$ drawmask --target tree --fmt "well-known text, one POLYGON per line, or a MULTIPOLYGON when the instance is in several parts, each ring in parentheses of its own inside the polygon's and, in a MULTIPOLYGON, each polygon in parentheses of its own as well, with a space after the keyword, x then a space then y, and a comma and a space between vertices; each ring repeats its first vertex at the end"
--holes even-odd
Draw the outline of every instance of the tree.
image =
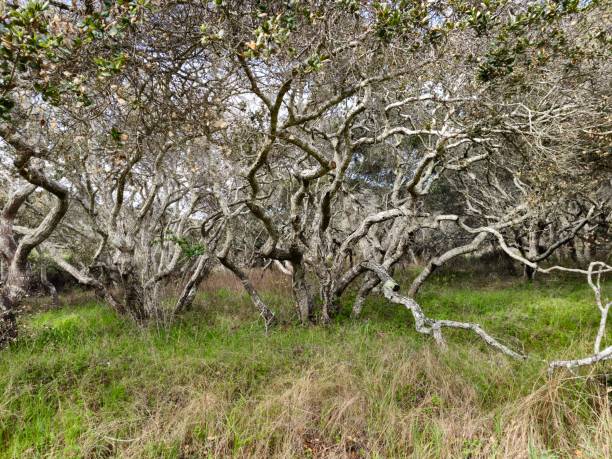
MULTIPOLYGON (((467 246, 453 247, 447 257, 470 252, 490 235, 465 225, 464 217, 484 223, 494 231, 518 227, 534 217, 535 209, 524 201, 502 206, 492 220, 465 205, 449 214, 443 208, 428 213, 428 201, 436 184, 450 176, 467 177, 482 170, 479 165, 501 162, 513 135, 523 141, 548 134, 542 128, 531 134, 520 131, 526 126, 524 113, 516 109, 516 86, 538 87, 527 72, 545 72, 550 60, 537 58, 540 52, 558 54, 551 67, 584 57, 574 48, 563 47, 567 31, 580 35, 582 25, 572 30, 570 20, 594 5, 580 9, 578 5, 526 3, 484 4, 479 9, 462 2, 454 8, 435 2, 391 5, 367 2, 358 4, 324 4, 309 2, 288 7, 274 1, 264 6, 249 3, 238 17, 229 1, 213 9, 205 30, 219 55, 232 56, 240 66, 244 90, 250 97, 246 116, 232 119, 232 144, 225 158, 242 172, 243 181, 225 195, 237 194, 267 236, 258 250, 262 257, 291 263, 294 295, 298 314, 303 324, 315 318, 311 278, 317 279, 321 301, 321 320, 328 321, 335 311, 338 297, 361 275, 370 271, 359 259, 373 259, 388 272, 403 257, 413 234, 427 230, 437 231, 456 224, 457 229, 476 236, 467 246), (384 176, 361 175, 360 162, 374 155, 391 170, 384 176)), ((560 97, 542 112, 566 122, 574 116, 560 97)), ((369 273, 358 297, 363 299, 380 280, 369 273)), ((415 294, 422 279, 411 290, 415 294)))
MULTIPOLYGON (((1 154, 5 160, 12 162, 11 170, 29 184, 16 190, 8 199, 3 210, 0 246, 7 273, 0 295, 0 347, 15 339, 17 333, 16 316, 18 306, 28 290, 31 277, 28 257, 36 247, 49 238, 68 210, 69 194, 64 184, 49 173, 49 163, 60 152, 64 152, 72 148, 59 122, 61 101, 64 95, 71 95, 86 103, 87 89, 83 82, 72 79, 73 72, 81 66, 100 66, 106 62, 102 56, 93 61, 90 52, 98 53, 101 49, 96 48, 106 35, 108 25, 112 24, 117 34, 137 18, 139 7, 138 3, 124 2, 104 10, 105 15, 90 15, 56 2, 51 9, 47 3, 29 1, 24 4, 8 5, 2 16, 0 58, 0 135, 3 141, 1 154), (18 240, 14 226, 18 211, 37 187, 55 197, 55 203, 36 227, 18 240)), ((111 61, 111 66, 120 67, 118 61, 111 61)))
MULTIPOLYGON (((35 3, 12 8, 4 20, 2 57, 2 136, 15 165, 10 171, 55 196, 57 204, 43 206, 51 223, 33 245, 81 282, 94 288, 115 310, 142 323, 165 320, 188 308, 203 277, 217 261, 239 278, 268 327, 275 319, 248 276, 250 266, 274 263, 291 276, 296 315, 303 324, 332 321, 348 288, 358 289, 352 315, 358 316, 368 295, 376 291, 411 310, 417 330, 442 343, 443 327, 470 329, 492 346, 514 357, 521 357, 475 324, 429 318, 416 301, 419 289, 441 265, 493 245, 532 277, 568 246, 590 260, 598 248, 609 246, 610 202, 607 147, 609 124, 604 101, 609 83, 603 2, 551 1, 296 1, 136 2, 53 4, 52 10, 35 3), (426 264, 404 295, 398 293, 393 270, 410 255, 418 254, 426 264), (166 301, 171 283, 179 285, 172 302, 166 301)), ((41 231, 15 224, 16 211, 32 192, 29 186, 6 199, 6 247, 19 247, 41 231)), ((18 283, 9 268, 5 289, 9 292, 18 283)), ((7 267, 17 255, 6 249, 7 267)), ((8 310, 14 311, 20 295, 15 295, 8 310)))

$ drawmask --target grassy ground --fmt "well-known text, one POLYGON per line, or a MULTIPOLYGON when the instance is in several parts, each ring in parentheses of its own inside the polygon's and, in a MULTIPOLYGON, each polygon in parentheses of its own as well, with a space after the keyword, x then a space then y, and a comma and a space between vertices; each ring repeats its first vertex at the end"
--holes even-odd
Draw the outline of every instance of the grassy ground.
POLYGON ((285 282, 268 279, 265 289, 267 301, 280 312, 282 323, 266 337, 250 304, 236 285, 223 279, 210 279, 194 310, 171 328, 140 330, 96 302, 75 296, 62 309, 28 314, 21 342, 0 354, 0 458, 132 457, 136 458, 277 457, 467 458, 486 457, 532 458, 577 457, 602 458, 612 456, 611 392, 604 379, 612 374, 611 364, 603 364, 576 375, 561 373, 547 381, 544 360, 583 356, 590 352, 599 316, 586 283, 560 281, 514 286, 497 281, 474 281, 464 277, 439 276, 419 297, 429 316, 478 321, 497 337, 530 355, 528 362, 514 362, 484 347, 479 341, 463 332, 448 333, 449 350, 443 354, 428 338, 414 333, 409 313, 378 298, 371 299, 358 322, 348 319, 350 297, 342 316, 333 325, 304 328, 292 323, 285 282))

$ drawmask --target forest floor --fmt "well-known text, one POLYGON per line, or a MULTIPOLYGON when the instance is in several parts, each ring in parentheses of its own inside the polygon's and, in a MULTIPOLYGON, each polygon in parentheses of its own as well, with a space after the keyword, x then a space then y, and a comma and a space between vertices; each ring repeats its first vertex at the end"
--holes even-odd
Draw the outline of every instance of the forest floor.
MULTIPOLYGON (((256 313, 236 282, 220 274, 207 281, 193 310, 172 326, 139 329, 84 293, 64 295, 61 309, 31 311, 24 317, 21 341, 0 353, 0 458, 78 457, 175 458, 266 457, 307 458, 511 458, 612 457, 612 363, 603 363, 575 374, 562 371, 549 380, 546 375, 546 360, 590 355, 599 316, 590 290, 583 280, 540 279, 530 286, 518 279, 472 278, 467 275, 438 275, 418 298, 430 317, 475 321, 505 343, 530 355, 525 363, 509 360, 464 331, 447 332, 449 350, 441 352, 430 338, 415 333, 409 312, 376 296, 369 300, 359 321, 350 319, 350 294, 340 317, 328 326, 303 327, 293 323, 286 279, 269 273, 257 280, 266 300, 279 313, 280 324, 266 335, 256 313)), ((607 333, 605 345, 612 343, 612 333, 607 333)))

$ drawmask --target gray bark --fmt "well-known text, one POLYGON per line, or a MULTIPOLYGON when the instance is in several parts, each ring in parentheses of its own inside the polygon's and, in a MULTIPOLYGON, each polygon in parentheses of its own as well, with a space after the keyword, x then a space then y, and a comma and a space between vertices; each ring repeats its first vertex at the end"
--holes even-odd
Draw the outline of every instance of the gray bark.
POLYGON ((298 317, 301 323, 305 325, 313 321, 313 308, 314 302, 306 280, 306 274, 302 263, 294 263, 294 270, 292 278, 292 288, 297 311, 298 317))
POLYGON ((368 296, 374 288, 379 283, 379 279, 375 276, 371 275, 368 275, 358 291, 356 298, 353 305, 352 312, 352 316, 355 318, 359 317, 362 311, 364 303, 368 296))
POLYGON ((190 309, 192 305, 201 282, 208 276, 212 267, 212 261, 211 257, 205 256, 201 256, 192 275, 184 287, 182 292, 175 306, 175 314, 179 314, 190 309))
POLYGON ((612 359, 612 345, 603 350, 593 355, 588 357, 572 360, 565 360, 553 361, 549 363, 549 367, 548 372, 551 376, 555 369, 560 368, 565 368, 570 369, 578 367, 583 366, 591 365, 598 362, 612 359))
POLYGON ((487 237, 487 233, 480 233, 469 243, 463 246, 457 247, 450 250, 441 255, 430 260, 428 264, 414 280, 411 285, 408 292, 408 296, 415 297, 420 288, 436 269, 452 259, 458 256, 470 253, 477 249, 487 237))
POLYGON ((440 346, 446 346, 441 331, 442 328, 458 328, 472 331, 490 346, 511 357, 524 360, 525 356, 509 348, 487 333, 478 324, 446 320, 441 320, 431 319, 426 316, 418 303, 411 298, 399 294, 400 286, 391 277, 383 266, 370 262, 363 262, 364 267, 377 275, 383 285, 383 292, 386 298, 394 303, 404 305, 412 314, 415 321, 415 328, 420 333, 431 335, 440 346))
POLYGON ((0 134, 5 142, 15 150, 14 166, 21 177, 26 180, 29 184, 12 195, 0 213, 0 255, 4 260, 7 266, 6 280, 0 289, 0 348, 17 338, 17 325, 16 320, 17 310, 23 298, 27 295, 31 278, 31 269, 28 262, 28 257, 32 251, 51 235, 68 210, 68 192, 63 185, 45 176, 43 172, 35 167, 31 160, 39 155, 39 150, 32 147, 18 134, 12 131, 5 125, 0 125, 0 134), (55 203, 39 224, 27 234, 17 243, 13 226, 18 212, 28 197, 38 186, 55 197, 55 203))
POLYGON ((262 318, 263 318, 266 331, 266 333, 276 320, 274 313, 272 312, 261 298, 249 279, 247 274, 234 263, 233 263, 226 254, 225 256, 219 257, 220 262, 238 278, 254 304, 259 311, 262 318))

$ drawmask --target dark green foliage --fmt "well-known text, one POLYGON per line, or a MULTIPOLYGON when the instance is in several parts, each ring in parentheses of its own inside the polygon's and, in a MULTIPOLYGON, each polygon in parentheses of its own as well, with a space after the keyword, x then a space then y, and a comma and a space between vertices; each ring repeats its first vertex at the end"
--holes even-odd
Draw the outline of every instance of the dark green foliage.
MULTIPOLYGON (((11 93, 20 79, 19 84, 30 83, 32 89, 41 95, 43 99, 54 105, 58 105, 63 94, 75 94, 85 106, 89 103, 83 80, 76 82, 71 72, 63 70, 63 66, 70 67, 74 65, 75 52, 97 40, 115 40, 126 31, 132 22, 136 21, 143 8, 148 8, 148 0, 122 0, 115 2, 105 2, 105 8, 98 12, 85 16, 72 27, 68 34, 58 26, 60 20, 48 2, 30 1, 11 8, 0 20, 0 118, 9 119, 9 113, 15 105, 11 93)), ((125 64, 128 55, 122 52, 116 52, 109 55, 94 56, 91 62, 97 69, 100 77, 108 77, 119 73, 125 64)), ((87 57, 87 62, 80 62, 81 67, 90 64, 87 57)))
POLYGON ((172 235, 167 237, 166 236, 166 240, 176 243, 180 248, 183 254, 186 258, 191 259, 202 255, 206 252, 206 248, 204 244, 196 242, 190 241, 185 238, 177 237, 172 235))

